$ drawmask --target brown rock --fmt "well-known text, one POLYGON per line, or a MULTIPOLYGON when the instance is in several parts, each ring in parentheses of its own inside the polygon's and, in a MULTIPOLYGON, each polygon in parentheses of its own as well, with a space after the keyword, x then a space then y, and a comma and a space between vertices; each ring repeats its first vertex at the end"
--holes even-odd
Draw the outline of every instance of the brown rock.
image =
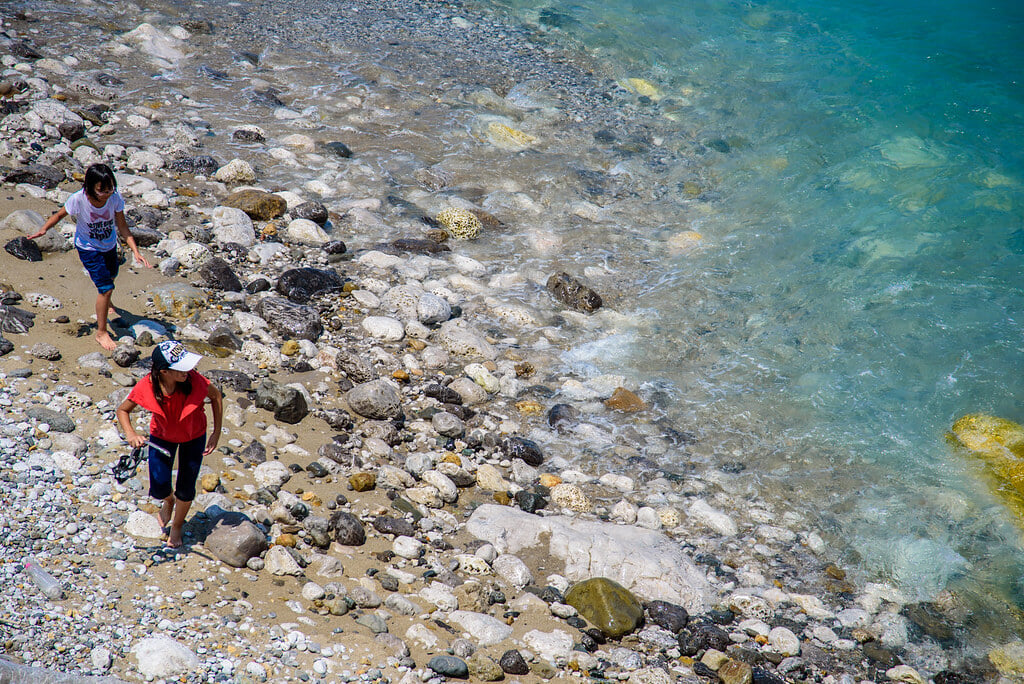
POLYGON ((622 387, 617 387, 612 396, 604 402, 609 409, 621 411, 629 413, 644 410, 647 406, 644 401, 634 393, 622 387))
POLYGON ((214 492, 220 484, 220 479, 218 475, 214 473, 207 473, 201 477, 201 487, 204 492, 214 492))
POLYGON ((376 484, 376 478, 373 473, 363 472, 358 472, 349 477, 349 483, 354 491, 361 492, 368 491, 374 489, 376 484))
POLYGON ((236 191, 221 201, 222 205, 241 209, 254 220, 268 221, 283 215, 287 209, 287 202, 281 197, 271 193, 253 189, 236 191))
POLYGON ((292 534, 285 533, 278 536, 274 541, 275 544, 280 546, 287 547, 295 547, 297 540, 296 536, 292 534))

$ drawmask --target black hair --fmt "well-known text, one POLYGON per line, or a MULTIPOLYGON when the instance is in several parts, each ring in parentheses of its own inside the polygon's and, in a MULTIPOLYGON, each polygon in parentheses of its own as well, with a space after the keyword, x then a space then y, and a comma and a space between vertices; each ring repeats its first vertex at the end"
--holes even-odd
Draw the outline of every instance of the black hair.
POLYGON ((117 184, 115 174, 108 165, 101 163, 95 163, 88 167, 85 174, 84 187, 86 194, 93 199, 98 199, 95 193, 96 189, 100 187, 109 187, 113 190, 117 190, 117 184))
MULTIPOLYGON (((159 379, 159 374, 168 368, 152 369, 151 374, 152 386, 154 395, 158 402, 162 403, 165 399, 159 379)), ((192 388, 191 378, 189 375, 184 382, 176 382, 175 392, 182 392, 187 396, 191 394, 192 388)))

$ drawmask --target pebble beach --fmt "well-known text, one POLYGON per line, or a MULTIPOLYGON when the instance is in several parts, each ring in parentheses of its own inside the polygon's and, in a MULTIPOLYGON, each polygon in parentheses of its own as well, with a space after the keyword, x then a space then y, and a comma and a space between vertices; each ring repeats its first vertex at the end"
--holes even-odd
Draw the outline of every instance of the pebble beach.
MULTIPOLYGON (((286 17, 279 33, 240 6, 36 4, 3 14, 0 39, 0 511, 1 679, 14 682, 439 682, 448 681, 687 683, 1024 682, 1024 643, 1015 638, 1019 611, 1007 604, 1003 624, 973 624, 971 597, 949 591, 921 602, 890 584, 848 574, 852 559, 783 495, 763 496, 736 470, 687 456, 722 448, 667 418, 657 378, 589 374, 565 361, 563 352, 596 331, 637 325, 625 312, 634 286, 618 279, 611 253, 641 230, 628 222, 598 245, 587 226, 641 212, 664 189, 635 183, 623 172, 638 157, 683 169, 673 181, 699 186, 705 176, 690 140, 666 147, 657 120, 643 114, 654 93, 638 78, 627 89, 514 24, 484 23, 469 6, 406 1, 334 7, 316 19, 343 27, 331 44, 304 46, 329 61, 300 63, 290 51, 311 17, 286 17), (165 548, 144 465, 122 485, 110 470, 126 452, 113 415, 162 339, 176 339, 205 357, 198 367, 226 396, 219 451, 206 458, 182 549, 165 548), (94 339, 93 289, 71 246, 68 221, 35 243, 24 240, 78 188, 87 165, 101 161, 115 169, 133 235, 155 268, 125 262, 115 289, 114 353, 101 351, 94 339), (59 598, 46 597, 23 568, 34 561, 62 585, 59 598), (576 134, 606 146, 582 151, 576 134), (628 96, 631 107, 601 103, 628 96), (59 21, 75 40, 54 34, 59 21)), ((665 236, 665 255, 699 250, 700 235, 686 228, 665 236)))

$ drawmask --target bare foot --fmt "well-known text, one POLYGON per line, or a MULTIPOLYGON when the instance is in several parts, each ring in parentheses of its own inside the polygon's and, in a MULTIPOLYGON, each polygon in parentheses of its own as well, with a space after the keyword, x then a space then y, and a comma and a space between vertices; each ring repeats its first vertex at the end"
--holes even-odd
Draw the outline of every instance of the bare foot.
POLYGON ((108 333, 109 332, 96 332, 95 338, 102 348, 108 351, 112 351, 116 349, 116 344, 108 333))
POLYGON ((173 510, 173 503, 169 503, 165 501, 160 510, 157 517, 162 529, 167 527, 171 521, 173 510))
POLYGON ((182 545, 182 528, 175 529, 172 526, 166 545, 171 548, 180 548, 182 545))

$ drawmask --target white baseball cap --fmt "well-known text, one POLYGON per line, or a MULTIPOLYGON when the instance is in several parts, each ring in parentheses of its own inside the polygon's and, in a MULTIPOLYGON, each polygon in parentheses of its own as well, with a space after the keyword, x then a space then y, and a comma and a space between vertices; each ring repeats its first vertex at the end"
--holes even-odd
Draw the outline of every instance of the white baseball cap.
POLYGON ((159 343, 152 353, 152 366, 154 370, 167 369, 179 371, 191 371, 203 357, 187 350, 180 342, 170 340, 159 343))

